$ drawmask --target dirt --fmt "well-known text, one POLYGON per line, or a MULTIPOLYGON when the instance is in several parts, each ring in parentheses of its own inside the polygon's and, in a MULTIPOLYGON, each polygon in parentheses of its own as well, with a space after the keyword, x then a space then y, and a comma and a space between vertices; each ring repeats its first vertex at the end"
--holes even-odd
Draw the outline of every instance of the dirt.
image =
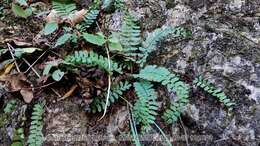
MULTIPOLYGON (((147 31, 148 32, 162 26, 182 26, 188 29, 192 32, 192 37, 184 40, 174 40, 171 38, 164 40, 152 54, 148 61, 152 64, 156 64, 164 66, 168 68, 172 71, 180 74, 187 83, 191 82, 193 78, 199 75, 203 75, 213 83, 224 90, 231 99, 235 101, 236 105, 233 111, 229 112, 213 97, 194 87, 190 96, 190 103, 187 107, 179 122, 171 126, 162 125, 162 129, 173 141, 173 145, 183 145, 200 146, 204 145, 215 146, 221 145, 242 146, 258 146, 260 142, 260 99, 260 0, 125 0, 130 7, 130 10, 140 22, 145 36, 147 31)), ((123 101, 110 109, 105 118, 99 121, 102 114, 91 114, 87 113, 87 107, 82 106, 82 100, 76 95, 60 101, 57 94, 47 92, 42 96, 37 98, 46 98, 49 102, 46 106, 46 111, 44 115, 44 133, 46 140, 44 145, 120 145, 131 145, 134 143, 122 138, 129 138, 128 115, 128 111, 123 101)), ((15 18, 12 14, 10 14, 0 21, 0 47, 5 47, 7 42, 11 42, 15 38, 20 41, 29 42, 36 46, 42 46, 47 47, 46 40, 41 40, 41 42, 35 42, 43 25, 42 19, 33 16, 25 20, 15 18)), ((21 109, 17 108, 12 114, 13 119, 8 122, 8 126, 0 128, 0 145, 10 145, 11 141, 12 130, 11 129, 17 125, 16 121, 21 109)), ((108 25, 110 29, 117 30, 121 27, 122 15, 119 11, 108 16, 108 25)), ((154 130, 150 136, 155 142, 147 142, 146 145, 161 145, 164 143, 160 139, 158 130, 154 130)), ((10 95, 1 90, 0 107, 2 107, 5 101, 15 97, 14 95, 10 95)), ((19 99, 19 105, 24 105, 23 101, 19 99)), ((63 94, 65 89, 57 91, 63 94)), ((28 114, 32 107, 29 106, 28 114)), ((48 11, 47 5, 45 10, 48 11)), ((27 130, 29 125, 26 125, 27 130)))

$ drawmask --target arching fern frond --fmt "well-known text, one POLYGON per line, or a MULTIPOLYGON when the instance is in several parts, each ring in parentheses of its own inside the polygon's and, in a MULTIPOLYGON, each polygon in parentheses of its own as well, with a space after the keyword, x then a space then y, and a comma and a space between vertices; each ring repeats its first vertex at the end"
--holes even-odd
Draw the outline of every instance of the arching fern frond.
POLYGON ((202 89, 211 95, 218 98, 220 102, 224 104, 229 110, 232 110, 233 106, 234 104, 235 106, 235 103, 231 101, 221 89, 217 88, 211 84, 208 80, 205 79, 201 76, 197 77, 193 82, 194 84, 202 89))
MULTIPOLYGON (((131 84, 128 84, 130 83, 126 81, 124 82, 120 82, 116 85, 112 86, 111 93, 109 99, 108 106, 109 106, 115 102, 119 99, 119 97, 123 95, 123 92, 127 91, 129 88, 130 90, 131 84)), ((93 113, 100 112, 104 110, 106 101, 105 99, 106 93, 105 93, 100 97, 98 97, 94 98, 93 102, 90 104, 91 112, 93 113)))
POLYGON ((178 27, 175 28, 171 27, 164 27, 166 28, 160 28, 156 29, 152 32, 150 34, 149 32, 146 39, 142 44, 142 48, 145 48, 143 49, 142 49, 140 54, 139 57, 138 63, 140 63, 142 67, 143 65, 146 61, 149 55, 152 51, 154 51, 157 46, 157 43, 161 41, 166 37, 170 35, 174 37, 185 37, 187 36, 187 32, 184 28, 178 27))
POLYGON ((155 117, 157 114, 158 107, 158 103, 156 101, 157 98, 155 90, 154 91, 153 86, 150 82, 146 81, 142 81, 134 83, 135 91, 136 93, 138 98, 133 108, 133 114, 137 124, 140 124, 142 127, 142 132, 148 132, 151 128, 151 124, 153 124, 156 118, 155 117))
POLYGON ((76 4, 72 2, 68 1, 63 1, 53 0, 52 3, 53 8, 57 13, 58 15, 62 17, 66 17, 70 15, 75 12, 76 8, 76 4))
POLYGON ((43 103, 39 103, 34 105, 33 112, 31 117, 32 123, 31 121, 30 132, 29 137, 27 143, 28 141, 29 146, 38 146, 42 145, 43 141, 43 135, 42 131, 43 125, 42 120, 42 116, 44 112, 44 105, 43 103))
POLYGON ((173 123, 178 120, 178 118, 182 112, 184 108, 188 102, 189 92, 189 86, 180 80, 179 77, 172 73, 167 69, 163 67, 158 67, 155 65, 151 65, 153 66, 148 66, 141 70, 139 74, 133 76, 144 79, 149 81, 158 82, 167 87, 168 91, 173 92, 175 92, 178 98, 177 101, 173 102, 170 107, 170 108, 165 111, 162 117, 163 117, 164 120, 169 124, 173 123))
POLYGON ((107 60, 107 58, 97 54, 91 51, 92 52, 82 51, 76 51, 74 55, 70 55, 65 58, 65 62, 67 63, 76 65, 81 64, 87 64, 96 66, 96 65, 100 68, 110 73, 110 72, 114 71, 120 73, 122 73, 122 69, 123 67, 117 63, 110 60, 111 66, 111 70, 109 70, 108 58, 107 60))

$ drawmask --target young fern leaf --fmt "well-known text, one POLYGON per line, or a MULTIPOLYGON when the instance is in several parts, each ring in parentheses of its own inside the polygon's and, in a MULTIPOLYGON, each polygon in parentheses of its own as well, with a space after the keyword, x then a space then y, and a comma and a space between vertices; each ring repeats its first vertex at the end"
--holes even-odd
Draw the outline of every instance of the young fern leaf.
POLYGON ((153 124, 156 118, 158 107, 158 103, 156 101, 157 98, 156 93, 151 82, 145 81, 142 81, 134 83, 135 92, 136 92, 138 98, 133 108, 133 114, 137 124, 140 124, 142 127, 142 132, 148 132, 151 128, 151 124, 153 124))
POLYGON ((42 116, 44 112, 44 105, 43 103, 39 103, 34 105, 33 112, 31 117, 32 123, 31 121, 30 132, 29 137, 27 143, 28 141, 29 146, 39 146, 43 144, 43 137, 44 139, 42 131, 43 125, 42 120, 42 116))
POLYGON ((76 8, 76 4, 71 2, 62 1, 54 0, 53 2, 52 0, 52 5, 54 10, 56 11, 58 15, 62 17, 66 17, 75 12, 76 8))
MULTIPOLYGON (((131 84, 128 84, 130 83, 126 81, 124 82, 120 82, 116 85, 112 87, 111 92, 109 99, 108 106, 109 106, 115 102, 119 99, 119 97, 123 95, 123 92, 127 91, 129 88, 130 90, 131 84)), ((105 107, 105 102, 106 104, 105 98, 107 93, 103 93, 101 97, 98 97, 94 98, 93 102, 90 104, 91 112, 94 113, 103 111, 105 107)))
POLYGON ((175 92, 178 98, 178 100, 174 102, 170 105, 170 108, 165 111, 162 117, 168 124, 171 124, 177 121, 183 110, 187 104, 188 103, 189 91, 189 86, 183 82, 174 74, 173 74, 167 69, 163 67, 158 67, 155 65, 150 65, 141 70, 139 74, 133 76, 135 77, 147 80, 149 81, 158 82, 167 87, 168 91, 173 92, 175 92))
POLYGON ((109 71, 109 67, 108 60, 107 58, 97 54, 91 51, 92 52, 82 51, 76 51, 74 55, 70 55, 65 58, 65 62, 71 64, 76 65, 83 64, 87 64, 95 66, 97 66, 102 69, 110 73, 114 71, 119 73, 123 73, 122 70, 123 66, 118 64, 119 63, 113 62, 114 61, 110 60, 111 65, 111 69, 109 71))
POLYGON ((235 103, 230 100, 222 90, 217 88, 211 84, 208 80, 205 79, 201 76, 197 77, 193 82, 194 84, 202 89, 211 95, 218 98, 220 102, 224 104, 228 109, 228 110, 232 110, 233 109, 233 105, 235 105, 235 103))

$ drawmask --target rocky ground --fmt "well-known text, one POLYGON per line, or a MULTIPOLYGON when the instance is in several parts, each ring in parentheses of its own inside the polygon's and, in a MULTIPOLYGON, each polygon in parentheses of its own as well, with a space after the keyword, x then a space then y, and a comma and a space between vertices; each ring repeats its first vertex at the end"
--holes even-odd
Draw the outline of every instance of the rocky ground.
MULTIPOLYGON (((187 145, 194 146, 207 145, 258 146, 260 143, 260 38, 260 0, 128 0, 127 3, 130 7, 131 11, 140 20, 144 33, 165 25, 176 26, 183 26, 191 30, 193 36, 189 39, 181 40, 173 40, 169 38, 160 44, 157 50, 153 52, 150 58, 150 63, 156 64, 164 66, 181 75, 187 82, 191 82, 193 78, 199 75, 203 75, 213 83, 224 90, 230 98, 236 102, 233 112, 229 112, 213 97, 205 94, 198 89, 194 88, 190 98, 191 102, 187 107, 181 121, 170 127, 160 127, 165 131, 167 135, 172 137, 174 145, 187 145)), ((48 104, 44 120, 44 134, 50 141, 46 141, 45 145, 86 145, 87 142, 90 145, 108 144, 113 145, 131 144, 131 142, 115 140, 120 136, 127 133, 128 110, 123 106, 117 106, 110 111, 105 118, 100 121, 97 119, 102 115, 89 115, 80 108, 77 97, 66 99, 66 100, 48 104), (79 135, 93 136, 91 140, 85 140, 90 137, 82 137, 83 141, 71 142, 64 140, 63 143, 51 141, 50 139, 58 135, 66 134, 70 138, 79 138, 79 135), (106 135, 101 142, 97 140, 99 135, 106 135)), ((1 129, 0 145, 7 145, 11 142, 8 137, 11 133, 10 128, 16 124, 15 118, 10 121, 9 126, 1 129)), ((109 19, 108 24, 110 29, 116 30, 120 27, 122 15, 119 11, 108 16, 109 19)), ((25 28, 35 36, 42 26, 36 27, 32 27, 38 31, 31 30, 30 25, 25 25, 18 23, 22 26, 17 26, 17 32, 22 33, 25 28)), ((10 22, 5 21, 4 23, 0 22, 0 33, 8 31, 10 22)), ((154 131, 152 138, 159 142, 147 143, 153 145, 162 144, 158 138, 158 132, 154 131)), ((10 38, 15 37, 19 37, 18 33, 9 33, 10 38)), ((22 110, 20 108, 11 115, 14 117, 22 110)), ((33 40, 32 36, 28 36, 27 40, 33 40)), ((35 19, 29 24, 37 23, 35 19)), ((0 40, 3 40, 0 35, 0 40)))

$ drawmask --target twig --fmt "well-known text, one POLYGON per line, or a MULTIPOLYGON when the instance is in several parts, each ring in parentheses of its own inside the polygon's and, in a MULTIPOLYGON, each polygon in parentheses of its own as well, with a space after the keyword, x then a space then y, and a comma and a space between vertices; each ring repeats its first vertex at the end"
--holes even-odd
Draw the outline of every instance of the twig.
POLYGON ((55 89, 51 88, 51 89, 60 99, 62 97, 55 89))
MULTIPOLYGON (((107 91, 106 102, 103 115, 101 117, 98 121, 99 121, 104 118, 105 115, 107 110, 109 100, 111 87, 111 77, 110 72, 109 72, 108 77, 108 87, 107 91)), ((110 59, 109 48, 107 44, 105 46, 107 57, 109 71, 112 69, 111 68, 111 64, 110 59)), ((99 23, 96 23, 99 29, 100 32, 101 30, 101 29, 99 25, 97 24, 99 23)))
POLYGON ((29 68, 23 73, 27 73, 30 69, 31 68, 35 65, 38 61, 49 49, 46 50, 39 56, 40 57, 35 60, 37 61, 33 61, 35 62, 29 66, 29 68))
MULTIPOLYGON (((102 116, 99 120, 99 121, 104 118, 105 115, 107 110, 109 99, 110 95, 111 83, 111 77, 109 72, 108 77, 108 87, 107 91, 106 102, 103 115, 102 116)), ((109 51, 108 47, 106 45, 105 49, 106 48, 107 57, 109 58, 107 58, 109 71, 111 70, 111 65, 109 51)))
MULTIPOLYGON (((36 70, 32 67, 31 69, 32 69, 34 73, 39 77, 37 78, 41 78, 41 77, 36 70)), ((31 66, 31 65, 26 59, 22 58, 25 63, 29 66, 31 66)))
POLYGON ((180 120, 180 122, 184 131, 185 135, 186 145, 189 146, 188 140, 188 136, 185 128, 183 122, 181 118, 179 118, 180 120))
POLYGON ((8 42, 7 44, 8 48, 11 55, 14 61, 17 71, 20 72, 20 70, 17 63, 15 58, 13 52, 12 53, 13 48, 8 42))

